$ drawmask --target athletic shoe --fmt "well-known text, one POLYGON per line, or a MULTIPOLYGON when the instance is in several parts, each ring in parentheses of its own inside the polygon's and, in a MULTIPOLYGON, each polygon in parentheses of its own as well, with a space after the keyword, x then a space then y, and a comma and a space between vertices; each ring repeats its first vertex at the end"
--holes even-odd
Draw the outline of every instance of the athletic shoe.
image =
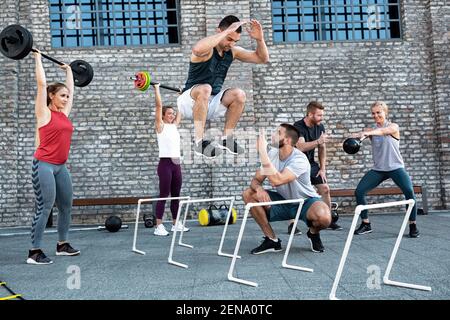
POLYGON ((227 136, 226 138, 222 140, 222 143, 218 145, 219 148, 227 150, 230 153, 235 155, 244 153, 244 149, 238 145, 233 136, 227 136))
POLYGON ((354 234, 357 235, 367 234, 372 232, 370 221, 369 223, 361 222, 361 224, 358 229, 355 230, 354 234))
MULTIPOLYGON (((288 229, 288 233, 290 236, 294 223, 293 221, 290 225, 289 223, 288 229)), ((303 233, 296 227, 294 234, 295 235, 300 235, 303 233)))
POLYGON ((154 235, 159 236, 168 236, 169 234, 169 233, 165 228, 163 224, 159 224, 155 229, 154 231, 154 235))
POLYGON ((73 256, 78 255, 80 254, 80 250, 77 250, 72 247, 69 243, 65 243, 61 244, 57 244, 56 253, 56 255, 61 256, 73 256))
POLYGON ((312 234, 309 229, 307 232, 307 236, 309 239, 311 245, 311 249, 312 251, 317 253, 322 252, 324 251, 324 247, 321 241, 320 235, 319 233, 315 234, 312 234))
POLYGON ((172 225, 171 231, 174 232, 176 227, 176 231, 179 232, 181 232, 183 230, 184 232, 188 232, 190 229, 186 227, 184 227, 184 230, 182 225, 181 222, 177 221, 176 226, 175 228, 175 225, 172 225))
POLYGON ((211 141, 207 140, 202 140, 198 142, 200 143, 194 143, 194 150, 195 154, 202 156, 208 159, 212 159, 221 154, 223 152, 219 149, 221 148, 216 148, 216 147, 211 141))
POLYGON ((35 250, 29 250, 29 253, 28 258, 26 261, 26 263, 31 264, 42 265, 51 264, 54 262, 46 256, 41 249, 37 249, 35 250))
POLYGON ((414 238, 418 238, 420 235, 419 231, 416 224, 414 223, 410 224, 409 225, 409 237, 414 238))
POLYGON ((270 252, 277 252, 282 250, 281 244, 281 240, 279 238, 277 242, 276 242, 272 240, 268 237, 263 237, 264 240, 262 241, 261 245, 251 250, 251 254, 256 254, 254 255, 270 252))

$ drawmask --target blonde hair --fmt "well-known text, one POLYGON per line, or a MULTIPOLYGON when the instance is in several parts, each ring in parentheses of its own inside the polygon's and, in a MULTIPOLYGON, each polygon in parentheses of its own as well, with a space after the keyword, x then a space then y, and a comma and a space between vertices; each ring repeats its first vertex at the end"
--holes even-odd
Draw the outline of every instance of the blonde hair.
POLYGON ((389 109, 387 105, 384 101, 376 101, 371 105, 371 109, 372 109, 377 106, 380 106, 383 110, 385 113, 387 117, 389 110, 389 109))

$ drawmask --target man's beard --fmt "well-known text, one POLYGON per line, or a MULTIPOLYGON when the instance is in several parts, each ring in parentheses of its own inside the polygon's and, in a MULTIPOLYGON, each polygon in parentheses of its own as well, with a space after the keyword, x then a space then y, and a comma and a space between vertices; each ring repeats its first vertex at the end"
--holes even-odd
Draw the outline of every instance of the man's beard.
POLYGON ((277 142, 272 144, 273 147, 280 149, 283 147, 284 147, 285 143, 283 141, 279 141, 277 142))
POLYGON ((322 120, 317 121, 314 119, 313 118, 312 123, 315 127, 316 126, 320 125, 322 121, 322 120))

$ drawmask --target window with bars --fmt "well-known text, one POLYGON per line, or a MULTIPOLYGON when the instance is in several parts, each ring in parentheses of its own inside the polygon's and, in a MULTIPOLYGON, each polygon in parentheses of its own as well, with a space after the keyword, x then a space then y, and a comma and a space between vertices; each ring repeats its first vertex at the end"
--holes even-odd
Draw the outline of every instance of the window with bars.
POLYGON ((52 47, 79 47, 102 46, 129 46, 175 44, 179 43, 179 0, 68 0, 49 0, 52 47))
POLYGON ((272 11, 273 33, 274 42, 296 42, 319 41, 341 41, 352 40, 357 41, 391 39, 399 39, 401 35, 400 6, 400 0, 272 0, 272 11))

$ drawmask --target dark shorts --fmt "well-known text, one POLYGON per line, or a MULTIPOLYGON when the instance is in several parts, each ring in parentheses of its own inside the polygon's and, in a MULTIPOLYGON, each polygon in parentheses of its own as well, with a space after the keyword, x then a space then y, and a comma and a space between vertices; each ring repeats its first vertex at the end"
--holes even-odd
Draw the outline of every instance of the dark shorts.
POLYGON ((320 169, 319 165, 317 163, 313 163, 312 165, 311 163, 311 173, 310 178, 312 186, 313 185, 318 185, 323 184, 325 183, 322 178, 323 177, 317 176, 317 175, 320 169))
MULTIPOLYGON (((286 203, 288 204, 272 205, 269 211, 266 211, 266 214, 269 221, 278 221, 294 219, 297 213, 299 203, 286 203)), ((317 201, 322 201, 322 199, 318 197, 306 198, 301 210, 299 219, 307 223, 307 212, 313 203, 317 201)), ((270 197, 271 201, 277 201, 286 200, 279 193, 272 191, 267 191, 270 197)))

